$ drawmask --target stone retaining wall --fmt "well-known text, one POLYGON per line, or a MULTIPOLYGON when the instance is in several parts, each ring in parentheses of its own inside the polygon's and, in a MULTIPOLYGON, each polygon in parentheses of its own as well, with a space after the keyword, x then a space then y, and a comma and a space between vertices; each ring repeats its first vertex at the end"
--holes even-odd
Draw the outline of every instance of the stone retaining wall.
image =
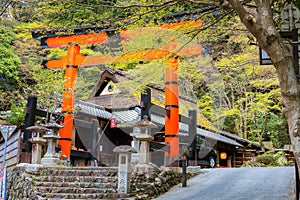
MULTIPOLYGON (((136 199, 151 199, 156 197, 166 192, 171 188, 176 185, 182 183, 182 177, 181 168, 165 168, 159 172, 151 173, 138 173, 132 174, 132 177, 131 182, 133 191, 135 191, 136 195, 136 199)), ((199 170, 196 170, 192 171, 188 171, 187 173, 187 177, 188 179, 198 174, 199 174, 199 170)))
MULTIPOLYGON (((147 173, 132 173, 131 180, 131 185, 132 193, 124 196, 117 194, 117 168, 88 169, 84 168, 59 168, 41 167, 41 165, 23 165, 8 170, 7 191, 7 199, 13 200, 23 199, 21 200, 48 199, 53 199, 51 197, 62 197, 54 199, 75 199, 91 199, 91 195, 85 194, 90 190, 89 186, 95 189, 93 199, 109 199, 127 198, 131 196, 131 199, 152 199, 167 191, 174 186, 181 183, 182 179, 182 175, 180 169, 173 170, 176 168, 164 169, 159 172, 147 173), (68 188, 70 195, 64 197, 59 195, 60 187, 54 188, 57 184, 62 187, 66 184, 70 187, 74 187, 74 189, 68 188), (41 190, 41 186, 45 184, 50 184, 50 188, 41 190), (93 179, 86 179, 82 180, 81 176, 94 177, 93 179), (80 190, 83 194, 77 194, 80 190), (101 194, 103 190, 105 194, 101 194), (101 172, 101 179, 99 176, 101 172)), ((188 179, 198 173, 187 173, 188 179)))

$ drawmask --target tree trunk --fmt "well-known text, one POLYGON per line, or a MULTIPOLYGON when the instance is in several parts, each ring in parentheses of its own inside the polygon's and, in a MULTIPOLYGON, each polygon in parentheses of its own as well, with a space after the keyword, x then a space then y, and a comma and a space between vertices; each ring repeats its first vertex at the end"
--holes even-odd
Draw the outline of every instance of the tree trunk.
POLYGON ((293 61, 291 57, 288 57, 284 60, 278 62, 276 67, 281 89, 283 104, 283 111, 286 119, 288 123, 289 134, 294 153, 295 159, 298 165, 298 171, 300 171, 300 164, 299 160, 300 156, 300 140, 299 142, 300 136, 300 123, 299 118, 300 120, 299 112, 300 100, 299 91, 299 87, 294 71, 293 65, 293 61))

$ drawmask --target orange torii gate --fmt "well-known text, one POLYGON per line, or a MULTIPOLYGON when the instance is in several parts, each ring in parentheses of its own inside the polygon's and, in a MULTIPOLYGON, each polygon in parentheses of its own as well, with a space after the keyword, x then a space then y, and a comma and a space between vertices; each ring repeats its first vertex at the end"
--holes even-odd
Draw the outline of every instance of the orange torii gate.
MULTIPOLYGON (((109 37, 106 32, 99 33, 86 33, 66 35, 54 35, 41 38, 42 47, 55 48, 68 47, 67 56, 63 56, 61 60, 50 60, 43 64, 49 69, 57 69, 66 68, 65 75, 64 89, 62 101, 62 111, 64 115, 64 119, 62 125, 64 126, 60 131, 60 139, 59 143, 61 147, 61 151, 70 159, 71 143, 73 128, 74 114, 75 86, 76 76, 77 78, 78 67, 84 67, 98 65, 118 63, 129 62, 144 60, 153 60, 167 58, 165 76, 165 107, 168 113, 165 118, 165 143, 170 146, 169 151, 165 153, 165 157, 169 157, 169 161, 179 154, 179 128, 178 83, 178 76, 177 72, 178 68, 178 57, 196 56, 200 54, 203 49, 200 45, 191 45, 180 48, 180 44, 173 41, 163 47, 158 49, 126 52, 123 55, 115 56, 108 54, 92 56, 85 56, 80 53, 80 45, 107 43, 109 37)), ((194 21, 188 21, 159 25, 158 28, 161 28, 173 30, 188 24, 193 27, 198 27, 202 24, 202 20, 196 20, 194 21)), ((123 49, 126 49, 126 41, 131 40, 133 36, 139 34, 140 30, 125 30, 120 32, 121 42, 123 49)))

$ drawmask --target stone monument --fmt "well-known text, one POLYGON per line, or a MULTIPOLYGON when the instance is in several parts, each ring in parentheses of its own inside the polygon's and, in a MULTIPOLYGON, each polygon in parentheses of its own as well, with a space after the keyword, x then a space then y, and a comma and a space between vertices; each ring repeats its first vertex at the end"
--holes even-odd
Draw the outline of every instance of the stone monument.
POLYGON ((123 193, 127 194, 130 193, 130 184, 131 164, 131 155, 132 153, 136 153, 136 150, 130 146, 124 145, 120 145, 122 146, 117 146, 113 151, 119 154, 118 174, 118 193, 123 193))

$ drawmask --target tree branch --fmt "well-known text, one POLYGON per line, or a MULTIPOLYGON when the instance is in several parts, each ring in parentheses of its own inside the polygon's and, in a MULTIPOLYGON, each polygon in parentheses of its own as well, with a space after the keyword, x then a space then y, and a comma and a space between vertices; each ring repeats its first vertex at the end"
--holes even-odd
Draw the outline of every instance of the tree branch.
MULTIPOLYGON (((125 9, 128 8, 154 8, 169 6, 169 5, 173 5, 179 1, 177 0, 169 0, 159 4, 137 4, 121 5, 113 4, 112 2, 104 1, 99 1, 103 3, 104 4, 95 5, 94 3, 92 7, 98 7, 115 8, 125 9)), ((90 4, 82 3, 72 2, 72 0, 70 0, 70 3, 73 3, 80 6, 85 7, 91 7, 90 4)))
POLYGON ((187 34, 195 32, 196 33, 192 36, 192 40, 193 39, 202 31, 206 30, 216 24, 222 19, 228 15, 234 12, 233 11, 232 9, 231 11, 230 11, 226 13, 225 13, 221 16, 215 21, 212 23, 211 23, 204 27, 199 29, 193 30, 185 33, 187 33, 187 34))
POLYGON ((221 7, 220 3, 216 2, 210 2, 204 1, 190 0, 185 0, 185 2, 187 2, 197 4, 205 5, 210 6, 221 7))
POLYGON ((2 16, 9 6, 12 5, 13 1, 14 0, 8 0, 5 2, 0 4, 2 4, 2 9, 0 11, 0 16, 2 16))

